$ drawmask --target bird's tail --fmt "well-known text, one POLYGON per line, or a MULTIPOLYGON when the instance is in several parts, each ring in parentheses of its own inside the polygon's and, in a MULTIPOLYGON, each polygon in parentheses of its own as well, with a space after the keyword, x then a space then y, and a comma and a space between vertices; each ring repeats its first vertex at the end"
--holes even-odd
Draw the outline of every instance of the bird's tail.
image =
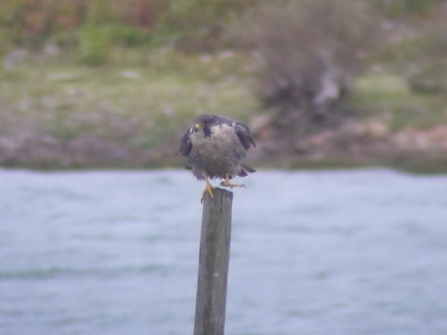
POLYGON ((256 170, 252 168, 245 165, 241 164, 242 169, 249 173, 253 173, 257 171, 256 170))
POLYGON ((252 173, 256 172, 256 170, 252 168, 245 165, 241 164, 241 171, 237 174, 239 177, 243 177, 247 176, 247 173, 252 173))

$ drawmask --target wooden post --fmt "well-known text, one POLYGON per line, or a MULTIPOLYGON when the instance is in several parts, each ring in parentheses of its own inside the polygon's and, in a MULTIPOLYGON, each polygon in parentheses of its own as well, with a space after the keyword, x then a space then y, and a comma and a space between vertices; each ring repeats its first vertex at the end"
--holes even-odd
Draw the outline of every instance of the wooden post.
POLYGON ((199 260, 198 280, 196 306, 194 329, 194 335, 224 335, 227 286, 231 232, 231 218, 233 193, 222 189, 213 189, 214 198, 211 198, 208 193, 205 196, 203 206, 199 260))

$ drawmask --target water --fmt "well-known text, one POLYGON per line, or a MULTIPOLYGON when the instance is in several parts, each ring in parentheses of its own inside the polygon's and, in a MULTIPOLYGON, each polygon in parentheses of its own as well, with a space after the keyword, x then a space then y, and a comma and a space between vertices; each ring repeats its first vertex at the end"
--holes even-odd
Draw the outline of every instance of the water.
MULTIPOLYGON (((365 334, 422 335, 447 334, 447 176, 413 176, 385 170, 358 171, 280 172, 259 172, 244 179, 247 189, 236 189, 233 210, 233 228, 227 308, 226 335, 365 334)), ((186 171, 122 172, 74 172, 52 173, 0 170, 0 335, 85 335, 146 334, 163 335, 192 334, 195 303, 201 212, 200 196, 203 186, 186 171)))

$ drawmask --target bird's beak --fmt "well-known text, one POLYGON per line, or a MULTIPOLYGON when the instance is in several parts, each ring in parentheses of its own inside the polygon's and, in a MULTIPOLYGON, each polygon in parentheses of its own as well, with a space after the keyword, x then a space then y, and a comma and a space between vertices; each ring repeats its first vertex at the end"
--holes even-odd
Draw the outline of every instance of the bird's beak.
POLYGON ((197 130, 202 130, 204 126, 203 123, 197 123, 194 125, 194 129, 197 130))

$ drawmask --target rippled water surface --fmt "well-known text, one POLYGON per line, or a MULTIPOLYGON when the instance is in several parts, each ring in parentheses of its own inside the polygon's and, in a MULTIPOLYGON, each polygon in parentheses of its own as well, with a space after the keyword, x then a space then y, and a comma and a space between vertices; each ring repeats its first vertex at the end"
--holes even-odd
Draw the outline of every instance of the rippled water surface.
MULTIPOLYGON (((408 335, 447 334, 447 176, 415 176, 384 170, 281 172, 259 172, 243 180, 248 188, 234 190, 233 227, 227 309, 226 333, 237 335, 301 335, 390 334, 408 335)), ((195 303, 201 212, 200 197, 203 185, 185 171, 125 172, 74 172, 52 173, 0 170, 0 334, 5 335, 122 335, 163 335, 192 334, 195 303)))

